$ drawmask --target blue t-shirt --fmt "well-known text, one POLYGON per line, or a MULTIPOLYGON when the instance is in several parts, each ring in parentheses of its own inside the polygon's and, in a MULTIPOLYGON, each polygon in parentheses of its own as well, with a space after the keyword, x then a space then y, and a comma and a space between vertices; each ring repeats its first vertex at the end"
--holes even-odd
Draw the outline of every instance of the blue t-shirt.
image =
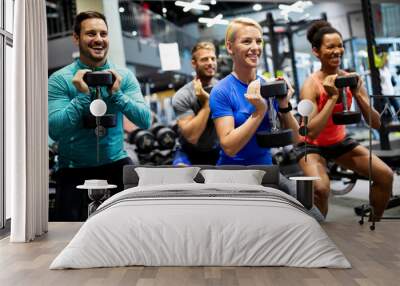
MULTIPOLYGON (((232 116, 234 119, 235 128, 241 126, 251 115, 255 111, 255 107, 244 97, 247 91, 248 85, 239 80, 231 74, 220 81, 211 91, 209 103, 213 120, 214 119, 226 116, 232 116)), ((232 157, 228 156, 221 148, 219 161, 218 159, 217 165, 272 165, 272 160, 270 150, 269 148, 263 148, 258 145, 256 141, 256 135, 254 134, 249 141, 235 156, 232 157)), ((268 117, 268 113, 267 112, 256 132, 261 131, 270 130, 271 128, 268 117)), ((276 110, 276 103, 274 103, 274 107, 276 110)), ((262 78, 258 77, 263 82, 262 78)))

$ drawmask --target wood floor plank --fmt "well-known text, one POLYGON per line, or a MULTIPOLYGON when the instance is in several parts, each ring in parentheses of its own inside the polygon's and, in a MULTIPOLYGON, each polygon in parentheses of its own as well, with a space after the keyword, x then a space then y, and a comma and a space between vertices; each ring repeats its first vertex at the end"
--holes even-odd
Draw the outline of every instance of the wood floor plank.
POLYGON ((226 268, 221 271, 221 285, 224 286, 238 286, 239 284, 236 275, 236 270, 234 269, 230 269, 226 268))
POLYGON ((351 262, 353 269, 317 269, 282 267, 145 267, 141 266, 129 267, 87 269, 79 270, 48 270, 49 265, 52 261, 67 244, 80 227, 81 223, 50 223, 50 232, 32 243, 9 243, 8 239, 0 240, 0 286, 37 285, 62 286, 83 285, 87 286, 94 285, 176 286, 186 285, 197 286, 213 286, 217 285, 242 286, 288 285, 305 286, 335 285, 358 286, 400 286, 400 230, 399 222, 391 221, 378 223, 375 231, 370 231, 368 225, 360 225, 355 221, 329 222, 322 225, 328 235, 351 262))
POLYGON ((304 281, 305 285, 308 286, 324 286, 325 284, 318 278, 305 278, 304 281))
POLYGON ((204 277, 207 279, 221 279, 221 268, 219 267, 205 267, 204 272, 205 272, 204 277))
POLYGON ((137 281, 136 286, 153 286, 157 285, 155 283, 155 279, 147 278, 141 278, 137 281))
POLYGON ((142 271, 144 267, 140 266, 136 267, 125 267, 126 269, 126 271, 123 277, 119 283, 114 285, 121 285, 119 286, 126 285, 137 285, 137 281, 140 279, 142 271))

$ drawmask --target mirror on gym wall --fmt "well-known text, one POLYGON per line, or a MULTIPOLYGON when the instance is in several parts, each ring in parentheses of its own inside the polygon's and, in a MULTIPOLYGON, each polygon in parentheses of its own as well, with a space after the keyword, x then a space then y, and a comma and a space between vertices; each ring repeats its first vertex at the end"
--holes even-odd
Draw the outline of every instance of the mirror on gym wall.
POLYGON ((11 79, 13 63, 12 50, 13 41, 12 37, 13 29, 14 0, 0 0, 0 61, 1 65, 0 70, 0 119, 2 117, 0 129, 0 161, 2 165, 0 167, 0 229, 6 227, 6 232, 8 231, 7 227, 7 220, 9 220, 11 216, 11 205, 10 201, 11 195, 5 185, 5 171, 6 169, 4 156, 6 152, 4 144, 5 137, 5 100, 11 93, 11 79))
POLYGON ((13 18, 14 12, 14 4, 15 0, 5 0, 5 7, 4 11, 6 16, 5 19, 5 30, 10 33, 13 33, 13 26, 14 16, 13 18))
MULTIPOLYGON (((5 72, 5 95, 10 95, 12 86, 11 85, 12 80, 11 79, 13 63, 12 51, 13 49, 10 45, 6 45, 5 54, 6 69, 5 72)), ((5 216, 6 220, 11 218, 11 194, 9 189, 5 187, 5 207, 6 205, 5 216)))

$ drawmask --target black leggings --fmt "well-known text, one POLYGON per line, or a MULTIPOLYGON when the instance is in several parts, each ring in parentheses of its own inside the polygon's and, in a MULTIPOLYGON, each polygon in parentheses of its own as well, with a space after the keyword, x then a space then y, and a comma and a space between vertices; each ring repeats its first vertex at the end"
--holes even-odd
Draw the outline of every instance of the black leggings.
POLYGON ((58 170, 55 175, 56 183, 55 210, 56 214, 55 221, 85 221, 87 217, 89 199, 87 194, 87 190, 76 189, 76 186, 83 184, 85 180, 92 179, 100 179, 107 180, 108 183, 117 185, 117 189, 110 189, 112 195, 123 190, 123 182, 122 178, 124 165, 132 164, 132 160, 129 158, 125 158, 115 162, 101 166, 85 168, 66 168, 58 170))

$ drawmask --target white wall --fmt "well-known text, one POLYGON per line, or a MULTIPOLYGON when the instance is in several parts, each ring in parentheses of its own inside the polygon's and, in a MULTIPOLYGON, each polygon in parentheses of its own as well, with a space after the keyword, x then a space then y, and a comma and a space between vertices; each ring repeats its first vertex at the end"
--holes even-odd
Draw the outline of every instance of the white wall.
POLYGON ((119 10, 118 12, 119 7, 118 0, 103 0, 103 10, 104 14, 108 20, 109 38, 110 45, 109 48, 109 56, 113 63, 121 67, 126 67, 126 62, 123 41, 121 24, 119 10))
MULTIPOLYGON (((350 30, 347 19, 347 13, 361 10, 361 4, 346 4, 331 2, 327 3, 322 3, 314 6, 309 12, 312 17, 319 17, 321 13, 326 12, 328 20, 336 29, 340 31, 344 39, 348 39, 350 36, 350 30)), ((306 38, 306 31, 298 34, 294 39, 294 43, 296 51, 303 52, 310 52, 310 45, 306 38)), ((365 37, 364 26, 361 14, 361 20, 358 16, 359 14, 356 15, 352 16, 352 19, 358 18, 358 21, 352 21, 353 36, 365 37)))

